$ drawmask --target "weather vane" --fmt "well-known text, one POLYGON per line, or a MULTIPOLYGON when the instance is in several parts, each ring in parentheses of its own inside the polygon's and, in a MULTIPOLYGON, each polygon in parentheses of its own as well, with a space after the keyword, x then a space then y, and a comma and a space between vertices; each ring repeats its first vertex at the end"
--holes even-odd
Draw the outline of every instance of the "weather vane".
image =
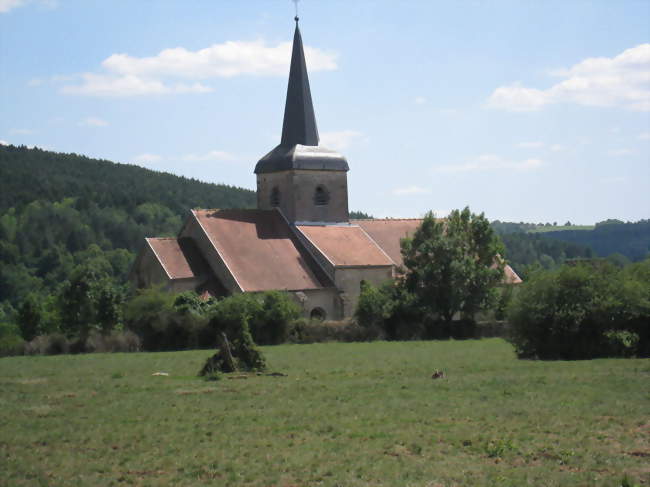
POLYGON ((294 19, 297 23, 299 19, 298 14, 298 4, 299 0, 291 0, 294 2, 295 6, 295 15, 294 19))

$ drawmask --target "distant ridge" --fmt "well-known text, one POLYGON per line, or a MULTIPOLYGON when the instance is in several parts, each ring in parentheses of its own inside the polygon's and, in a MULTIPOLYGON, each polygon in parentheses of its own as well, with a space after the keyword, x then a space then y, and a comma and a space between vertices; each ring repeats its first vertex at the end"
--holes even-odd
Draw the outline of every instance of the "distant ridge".
POLYGON ((67 154, 22 146, 0 145, 0 213, 12 207, 18 209, 35 200, 59 201, 65 198, 78 199, 77 206, 92 204, 102 207, 117 207, 128 211, 143 203, 152 202, 161 204, 178 214, 183 214, 195 207, 240 208, 253 208, 256 203, 255 191, 221 184, 214 184, 156 171, 129 164, 124 164, 91 158, 73 153, 67 154))

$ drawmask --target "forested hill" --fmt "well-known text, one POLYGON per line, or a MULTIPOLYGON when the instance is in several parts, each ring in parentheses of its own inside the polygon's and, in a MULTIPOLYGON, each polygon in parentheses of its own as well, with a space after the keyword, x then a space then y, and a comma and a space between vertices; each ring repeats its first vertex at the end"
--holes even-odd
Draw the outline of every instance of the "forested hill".
POLYGON ((133 165, 114 163, 109 161, 93 159, 75 154, 66 154, 22 147, 0 145, 0 213, 12 207, 18 210, 35 200, 54 202, 67 198, 75 198, 75 208, 87 208, 91 206, 119 208, 131 212, 144 203, 156 203, 166 207, 176 214, 182 214, 195 207, 214 208, 245 208, 255 206, 255 193, 250 190, 223 185, 211 184, 166 173, 157 172, 133 165))
POLYGON ((172 236, 177 234, 189 210, 195 207, 211 208, 254 207, 256 199, 254 191, 222 185, 210 184, 165 173, 161 173, 134 166, 93 159, 74 154, 63 154, 37 149, 0 145, 0 323, 7 309, 19 306, 29 294, 39 296, 38 302, 59 298, 69 282, 81 276, 94 275, 117 285, 124 283, 135 254, 147 236, 172 236))
POLYGON ((566 242, 589 246, 600 256, 608 256, 614 253, 622 254, 632 261, 639 261, 645 259, 650 251, 650 220, 643 220, 633 223, 626 223, 611 220, 596 224, 594 230, 574 230, 554 231, 543 233, 547 237, 566 242))
POLYGON ((546 268, 557 267, 567 260, 598 257, 607 258, 619 266, 630 262, 644 260, 650 253, 650 220, 624 223, 618 220, 607 220, 592 226, 578 226, 568 223, 559 227, 555 224, 537 224, 493 221, 492 226, 501 236, 506 248, 506 258, 519 273, 526 274, 527 268, 539 264, 546 268))

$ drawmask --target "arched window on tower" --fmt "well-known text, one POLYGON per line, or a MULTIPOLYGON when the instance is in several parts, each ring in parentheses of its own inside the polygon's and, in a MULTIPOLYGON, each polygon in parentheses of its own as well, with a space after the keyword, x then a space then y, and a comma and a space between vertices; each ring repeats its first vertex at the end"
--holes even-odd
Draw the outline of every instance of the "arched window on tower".
POLYGON ((272 188, 270 195, 270 203, 271 207, 278 207, 280 204, 280 193, 279 188, 276 186, 272 188))
POLYGON ((329 203, 330 196, 328 190, 322 185, 318 185, 315 191, 314 197, 314 201, 315 205, 319 206, 323 206, 329 203))

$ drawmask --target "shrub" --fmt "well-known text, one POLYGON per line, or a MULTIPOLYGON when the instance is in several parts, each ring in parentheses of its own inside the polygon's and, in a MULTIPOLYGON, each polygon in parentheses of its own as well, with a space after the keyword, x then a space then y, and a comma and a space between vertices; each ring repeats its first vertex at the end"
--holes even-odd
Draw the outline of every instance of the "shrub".
POLYGON ((24 351, 25 355, 52 355, 65 354, 70 351, 70 343, 64 335, 60 333, 56 333, 48 335, 39 335, 32 340, 25 344, 24 351))
POLYGON ((159 288, 149 288, 138 292, 136 296, 128 302, 125 308, 126 327, 140 337, 142 348, 149 351, 164 350, 178 350, 214 346, 215 338, 208 326, 209 316, 216 303, 212 300, 203 301, 196 294, 191 292, 174 295, 166 292, 159 288))
POLYGON ((241 320, 245 318, 249 326, 250 332, 255 343, 266 345, 282 343, 286 340, 289 330, 290 323, 299 317, 300 311, 297 304, 285 293, 277 291, 270 291, 261 293, 241 293, 225 298, 217 303, 212 314, 211 328, 214 332, 218 328, 237 327, 241 320))
POLYGON ((285 342, 287 338, 290 323, 295 320, 300 316, 300 310, 297 304, 285 293, 274 291, 264 293, 260 296, 262 300, 262 312, 258 319, 251 323, 251 333, 256 343, 263 344, 277 344, 285 342))
POLYGON ((20 332, 17 326, 13 324, 0 322, 0 356, 5 356, 18 355, 22 354, 25 342, 23 338, 21 337, 20 332))
POLYGON ((202 377, 212 377, 217 373, 227 373, 237 371, 259 371, 267 369, 264 357, 253 341, 246 317, 242 317, 235 323, 226 323, 214 317, 211 323, 218 335, 219 349, 213 356, 208 359, 199 373, 202 377))
POLYGON ((580 359, 604 356, 627 356, 644 353, 647 348, 647 328, 650 321, 650 295, 647 284, 636 279, 634 272, 624 272, 606 263, 586 264, 564 266, 555 271, 536 271, 522 286, 514 300, 510 311, 511 333, 510 340, 515 346, 519 357, 535 357, 547 359, 580 359))
POLYGON ((353 321, 332 321, 310 320, 305 318, 301 318, 292 322, 288 335, 288 341, 291 343, 298 343, 302 344, 326 342, 334 341, 339 342, 351 342, 370 341, 378 338, 375 329, 366 328, 353 321))
POLYGON ((138 336, 130 330, 125 331, 114 331, 109 334, 105 335, 93 330, 86 339, 84 344, 83 351, 87 353, 91 353, 96 352, 100 353, 115 352, 135 352, 140 350, 140 340, 138 336))

